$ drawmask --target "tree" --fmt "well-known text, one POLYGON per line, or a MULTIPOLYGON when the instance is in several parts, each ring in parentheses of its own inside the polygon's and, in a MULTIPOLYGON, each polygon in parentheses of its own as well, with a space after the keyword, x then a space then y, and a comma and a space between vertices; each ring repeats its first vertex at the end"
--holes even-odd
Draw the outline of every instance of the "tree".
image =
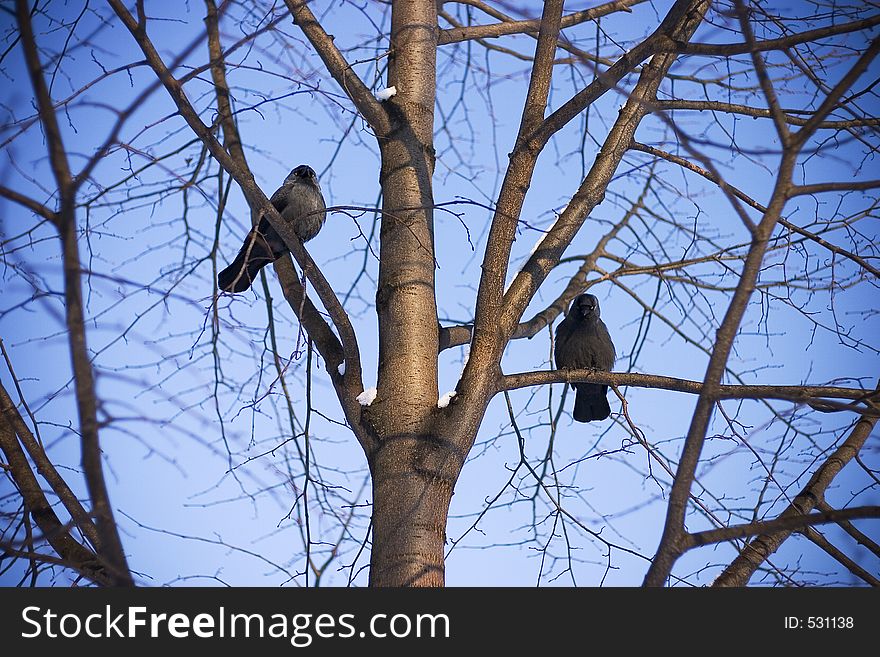
MULTIPOLYGON (((300 534, 302 563, 272 566, 309 585, 347 567, 349 583, 368 543, 371 586, 442 586, 446 555, 495 508, 531 504, 526 542, 541 554, 540 577, 576 576, 585 545, 603 554, 605 576, 623 560, 651 586, 693 581, 710 571, 716 585, 745 585, 759 569, 773 582, 843 581, 840 573, 877 584, 859 549, 876 559, 876 450, 869 446, 877 416, 875 312, 865 292, 877 289, 876 180, 869 176, 876 150, 878 119, 871 117, 880 15, 868 5, 619 0, 566 11, 561 0, 521 8, 479 0, 349 3, 205 3, 204 13, 141 2, 72 9, 15 0, 3 58, 11 90, 4 105, 5 198, 3 317, 17 350, 47 349, 59 318, 69 360, 60 380, 6 353, 0 432, 7 484, 3 546, 8 572, 36 584, 39 573, 74 573, 98 585, 135 583, 107 477, 106 436, 127 437, 175 462, 157 443, 167 427, 222 454, 243 498, 255 498, 244 478, 269 497, 288 486, 286 531, 300 534), (337 219, 350 218, 357 231, 351 252, 335 261, 361 261, 347 281, 336 278, 332 257, 319 265, 267 201, 279 178, 258 185, 254 168, 285 172, 306 159, 312 131, 327 131, 322 178, 334 192, 328 230, 341 242, 337 219), (602 305, 621 354, 615 372, 557 371, 548 366, 553 323, 585 288, 616 300, 602 305), (239 189, 254 219, 265 213, 293 254, 274 265, 285 303, 275 302, 273 274, 247 300, 219 295, 212 281, 245 232, 233 209, 239 189), (472 498, 460 536, 446 536, 452 497, 495 401, 509 416, 489 442, 508 437, 520 459, 485 510, 472 498), (598 469, 624 465, 646 486, 637 505, 652 509, 656 552, 646 554, 614 526, 628 514, 608 498, 592 499, 582 470, 590 460, 598 469), (552 397, 570 381, 608 383, 621 408, 606 425, 570 426, 570 399, 552 397), (804 536, 839 563, 816 576, 794 556, 777 565, 770 557, 793 534, 804 536), (370 473, 358 479, 334 450, 343 434, 357 441, 370 473), (473 263, 443 272, 459 255, 441 252, 454 229, 474 245, 473 263), (365 344, 376 316, 376 394, 365 393, 365 344), (380 183, 379 203, 351 198, 356 172, 380 183), (441 396, 440 380, 454 353, 463 365, 454 390, 441 396), (82 468, 64 475, 58 465, 75 436, 82 468), (177 410, 151 418, 140 395, 177 410), (706 546, 722 545, 723 564, 706 563, 706 546), (252 427, 243 440, 231 429, 243 413, 252 427), (849 491, 834 490, 833 480, 848 465, 849 491), (330 382, 338 408, 318 388, 330 382), (362 489, 371 485, 366 525, 362 489), (71 388, 76 409, 60 403, 71 388), (510 359, 525 370, 507 374, 510 359), (259 462, 259 477, 242 467, 259 462)), ((125 515, 130 532, 147 526, 125 515)))

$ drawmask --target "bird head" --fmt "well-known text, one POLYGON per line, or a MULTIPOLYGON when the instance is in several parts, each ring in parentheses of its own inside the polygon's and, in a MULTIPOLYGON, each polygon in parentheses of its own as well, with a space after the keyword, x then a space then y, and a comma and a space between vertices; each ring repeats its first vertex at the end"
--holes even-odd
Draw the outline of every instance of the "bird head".
POLYGON ((317 184, 317 176, 314 170, 309 165, 299 165, 291 171, 287 179, 289 181, 300 181, 311 182, 317 184))
POLYGON ((598 319, 600 315, 599 303, 597 297, 591 294, 581 294, 573 302, 569 313, 575 313, 578 318, 583 320, 592 319, 598 319))

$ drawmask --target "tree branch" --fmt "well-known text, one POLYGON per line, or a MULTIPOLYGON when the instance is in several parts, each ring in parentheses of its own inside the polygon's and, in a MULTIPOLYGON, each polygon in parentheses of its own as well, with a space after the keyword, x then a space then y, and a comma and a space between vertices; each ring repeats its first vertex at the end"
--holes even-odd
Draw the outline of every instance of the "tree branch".
POLYGON ((675 52, 691 55, 730 56, 756 52, 784 50, 803 43, 810 43, 823 38, 870 29, 880 23, 880 13, 867 19, 820 28, 770 40, 756 40, 749 42, 725 44, 691 43, 675 43, 674 48, 675 52))
MULTIPOLYGON (((771 118, 770 110, 763 108, 717 101, 679 100, 658 100, 652 105, 656 110, 667 111, 675 111, 686 110, 720 112, 735 114, 759 118, 771 118)), ((817 126, 820 129, 828 129, 837 130, 864 127, 880 127, 880 119, 867 117, 862 119, 831 121, 824 121, 817 126)), ((786 123, 796 126, 805 126, 809 119, 791 115, 796 112, 804 113, 804 110, 782 109, 783 117, 786 123)))
POLYGON ((869 46, 850 69, 827 94, 824 100, 812 115, 805 126, 796 133, 795 138, 798 144, 802 147, 815 132, 828 114, 837 108, 843 95, 858 79, 867 69, 880 52, 880 35, 872 40, 869 46))
POLYGON ((386 110, 357 75, 333 42, 333 36, 328 34, 308 7, 306 0, 284 0, 293 18, 322 60, 330 73, 379 137, 386 135, 391 130, 391 123, 386 110))
MULTIPOLYGON (((583 257, 583 262, 576 272, 571 276, 565 288, 552 303, 537 313, 530 319, 519 323, 510 338, 512 340, 526 338, 530 339, 554 321, 560 314, 564 313, 574 298, 588 288, 587 275, 596 268, 598 259, 607 254, 606 249, 609 243, 619 234, 639 208, 643 207, 644 198, 649 191, 654 178, 651 174, 646 180, 641 193, 621 220, 603 235, 589 254, 583 257)), ((468 343, 471 339, 473 324, 446 326, 440 329, 439 351, 468 343)), ((543 242, 544 236, 542 234, 539 244, 543 242)))
MULTIPOLYGON (((324 318, 307 296, 289 257, 285 255, 274 262, 274 269, 278 277, 287 303, 309 335, 328 366, 328 372, 346 416, 360 442, 366 447, 368 438, 356 422, 360 409, 354 397, 363 389, 359 363, 346 368, 347 379, 339 374, 338 367, 345 357, 341 343, 324 318)), ((224 135, 224 144, 231 157, 248 176, 252 176, 232 110, 223 49, 220 41, 218 12, 214 0, 206 0, 206 24, 212 76, 218 104, 218 119, 224 135)), ((256 223, 260 215, 258 208, 252 206, 252 224, 256 223)))
MULTIPOLYGON (((700 175, 706 179, 724 188, 735 197, 743 201, 751 207, 763 213, 766 212, 766 208, 739 189, 722 180, 715 174, 681 157, 653 147, 634 141, 631 146, 632 149, 656 156, 700 175)), ((880 270, 861 257, 833 244, 813 233, 792 223, 781 216, 778 223, 788 229, 813 241, 834 253, 838 254, 851 260, 874 275, 880 278, 880 270)))
MULTIPOLYGON (((551 229, 511 283, 504 295, 501 323, 506 337, 511 334, 537 290, 557 263, 590 214, 603 200, 608 186, 631 142, 636 129, 656 96, 657 89, 675 60, 675 55, 656 55, 649 65, 644 66, 638 81, 627 100, 587 175, 551 229)), ((655 43, 667 38, 689 38, 701 23, 709 4, 705 0, 678 1, 655 32, 648 39, 633 50, 652 50, 655 43)), ((544 139, 562 127, 568 114, 563 109, 578 98, 579 93, 568 103, 545 119, 530 143, 544 144, 544 139)), ((504 244, 504 252, 492 255, 508 259, 512 238, 504 244)))
MULTIPOLYGON (((826 490, 840 471, 859 453, 877 422, 877 417, 861 417, 841 446, 836 449, 815 472, 805 486, 778 518, 802 517, 812 512, 819 502, 823 501, 826 490)), ((750 541, 741 552, 714 581, 713 586, 745 586, 754 573, 779 547, 792 533, 792 528, 786 527, 760 534, 750 541)))
MULTIPOLYGON (((148 63, 159 78, 183 118, 196 135, 200 138, 220 165, 236 180, 252 207, 262 213, 282 238, 306 276, 311 282, 339 332, 346 365, 346 390, 353 391, 361 377, 361 366, 357 339, 348 317, 331 286, 295 234, 291 226, 286 223, 256 183, 250 171, 240 165, 220 144, 207 126, 203 123, 187 98, 179 81, 173 77, 147 35, 146 25, 136 20, 119 0, 107 0, 132 35, 146 57, 148 63)), ((352 403, 342 399, 344 408, 353 409, 352 403)), ((334 370, 339 363, 328 363, 334 370)), ((349 417, 350 422, 355 423, 357 418, 349 417)), ((329 346, 328 353, 333 350, 329 346)))
POLYGON ((33 88, 39 116, 45 132, 48 152, 52 171, 58 186, 60 196, 65 197, 73 182, 64 144, 57 118, 48 88, 43 77, 43 68, 39 58, 36 41, 33 32, 27 0, 16 0, 16 18, 28 73, 33 88))
MULTIPOLYGON (((457 27, 440 31, 438 45, 444 45, 469 40, 500 37, 506 35, 539 32, 543 22, 543 18, 526 20, 504 20, 494 24, 457 27)), ((615 0, 593 8, 572 13, 561 18, 560 27, 565 28, 592 20, 620 11, 631 12, 631 7, 646 1, 644 0, 615 0)), ((482 3, 470 2, 461 2, 483 9, 489 13, 491 8, 482 3)), ((500 17, 500 12, 491 12, 496 18, 500 17)))
POLYGON ((718 528, 701 532, 690 534, 684 542, 684 549, 688 549, 750 536, 766 533, 786 532, 790 534, 795 531, 818 524, 834 523, 843 520, 862 518, 880 518, 880 506, 864 506, 831 511, 783 516, 771 520, 718 528))
MULTIPOLYGON (((806 527, 801 533, 811 541, 848 569, 852 573, 862 579, 870 585, 876 587, 880 586, 880 580, 866 570, 836 547, 818 531, 811 527, 806 527)), ((837 519, 837 525, 849 520, 837 519)))
POLYGON ((499 319, 504 311, 502 306, 503 286, 509 264, 509 254, 527 190, 541 149, 528 141, 530 136, 542 122, 553 72, 553 63, 564 0, 548 0, 544 5, 539 36, 527 94, 513 152, 499 194, 486 245, 476 302, 471 354, 462 376, 463 388, 479 395, 491 385, 489 378, 494 378, 505 340, 499 319), (475 386, 477 378, 481 383, 475 386))
POLYGON ((43 75, 26 0, 16 0, 16 15, 23 48, 42 123, 46 132, 49 155, 59 192, 58 224, 62 247, 65 312, 77 405, 83 469, 100 539, 97 549, 107 569, 109 578, 114 585, 131 586, 133 582, 114 518, 104 477, 101 451, 98 432, 97 405, 94 376, 87 346, 80 275, 81 271, 75 211, 75 191, 55 112, 43 75))
POLYGON ((45 539, 62 559, 65 566, 72 568, 98 584, 109 586, 117 584, 119 577, 97 555, 71 537, 68 529, 59 519, 52 508, 33 473, 10 425, 4 414, 0 419, 0 447, 9 465, 9 471, 31 515, 40 529, 45 539))
POLYGON ((59 224, 58 216, 54 212, 44 205, 20 193, 1 185, 0 186, 0 196, 4 197, 14 202, 27 208, 36 214, 48 220, 57 228, 59 224))
MULTIPOLYGON (((523 372, 502 376, 499 381, 498 391, 516 389, 539 385, 581 382, 618 386, 659 389, 692 394, 701 394, 705 387, 704 382, 650 374, 599 371, 587 369, 570 369, 523 372)), ((869 390, 831 386, 810 385, 718 385, 714 396, 718 399, 762 398, 787 400, 799 403, 811 403, 822 398, 847 399, 874 406, 880 398, 880 393, 869 390)), ((864 407, 853 407, 850 409, 860 413, 866 412, 864 407)), ((873 409, 874 415, 880 411, 873 409)))
MULTIPOLYGON (((567 39, 560 37, 557 41, 557 47, 570 53, 583 62, 589 62, 606 66, 612 65, 613 61, 575 47, 567 39)), ((533 57, 521 54, 511 49, 496 45, 482 38, 475 38, 476 42, 488 49, 508 54, 524 61, 533 61, 533 57)), ((491 12, 494 17, 501 19, 504 23, 515 22, 512 18, 487 6, 479 0, 469 0, 461 3, 481 7, 484 11, 491 12)), ((468 29, 482 26, 465 26, 460 23, 447 11, 438 11, 438 15, 448 22, 455 29, 468 29)), ((538 31, 524 33, 534 39, 538 39, 538 31)), ((557 64, 562 60, 555 60, 557 64)))
POLYGON ((0 416, 4 417, 10 428, 18 435, 18 439, 23 445, 32 460, 37 467, 37 471, 46 481, 62 503, 82 533, 97 549, 100 545, 100 538, 95 525, 76 495, 72 491, 51 462, 42 447, 28 428, 5 387, 0 383, 0 416))
MULTIPOLYGON (((848 521, 843 520, 837 523, 841 529, 850 535, 856 542, 872 552, 876 556, 880 559, 880 546, 873 540, 867 536, 848 521)), ((817 505, 818 510, 829 511, 833 510, 831 506, 823 500, 820 500, 817 505)))
POLYGON ((875 180, 857 181, 856 180, 843 182, 828 182, 794 186, 791 192, 791 196, 809 195, 839 191, 859 191, 875 189, 880 187, 880 180, 875 180))

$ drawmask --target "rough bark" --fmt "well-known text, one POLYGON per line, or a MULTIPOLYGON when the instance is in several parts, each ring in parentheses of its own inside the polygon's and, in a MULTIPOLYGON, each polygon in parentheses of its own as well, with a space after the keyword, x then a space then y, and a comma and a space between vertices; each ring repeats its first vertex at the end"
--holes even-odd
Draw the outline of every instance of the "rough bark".
POLYGON ((434 288, 435 269, 432 178, 434 167, 433 141, 437 34, 436 4, 429 0, 393 4, 388 84, 398 91, 385 105, 391 122, 390 131, 379 142, 381 157, 380 182, 384 193, 380 235, 380 263, 376 304, 379 327, 378 395, 374 403, 364 412, 377 446, 368 454, 373 478, 373 543, 370 581, 373 586, 441 586, 443 582, 443 542, 448 506, 457 471, 441 476, 435 465, 439 451, 430 427, 438 400, 437 365, 438 326, 434 288))
POLYGON ((384 436, 379 447, 372 455, 370 461, 373 485, 373 546, 371 554, 370 586, 442 587, 445 583, 445 568, 444 564, 445 530, 451 496, 463 461, 448 442, 430 434, 418 435, 384 436))

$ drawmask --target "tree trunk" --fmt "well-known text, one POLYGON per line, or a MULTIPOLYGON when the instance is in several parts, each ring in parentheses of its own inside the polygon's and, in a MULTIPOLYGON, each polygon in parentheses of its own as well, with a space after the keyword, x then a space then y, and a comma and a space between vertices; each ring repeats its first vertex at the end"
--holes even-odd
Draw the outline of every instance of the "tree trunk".
POLYGON ((373 484, 373 517, 370 585, 375 586, 443 586, 445 528, 451 494, 461 463, 432 429, 438 410, 437 362, 438 324, 436 308, 432 178, 434 167, 433 144, 437 23, 435 0, 393 2, 388 77, 388 86, 396 88, 396 95, 384 103, 392 127, 379 141, 382 161, 380 177, 383 193, 379 273, 376 303, 379 327, 379 355, 376 400, 363 414, 375 445, 368 454, 373 484))
POLYGON ((382 423, 392 434, 412 432, 414 423, 421 424, 437 404, 437 357, 438 327, 434 289, 435 258, 434 253, 432 177, 434 168, 433 144, 437 23, 434 0, 419 0, 405 3, 395 2, 392 9, 392 27, 388 82, 398 92, 386 104, 392 126, 387 138, 380 139, 381 163, 380 181, 383 192, 383 212, 381 225, 379 277, 376 301, 379 329, 378 396, 396 411, 382 423))
POLYGON ((445 534, 449 505, 462 462, 450 444, 432 435, 412 435, 386 438, 370 458, 373 487, 373 517, 370 586, 442 587, 445 583, 445 567, 444 562, 445 534))

